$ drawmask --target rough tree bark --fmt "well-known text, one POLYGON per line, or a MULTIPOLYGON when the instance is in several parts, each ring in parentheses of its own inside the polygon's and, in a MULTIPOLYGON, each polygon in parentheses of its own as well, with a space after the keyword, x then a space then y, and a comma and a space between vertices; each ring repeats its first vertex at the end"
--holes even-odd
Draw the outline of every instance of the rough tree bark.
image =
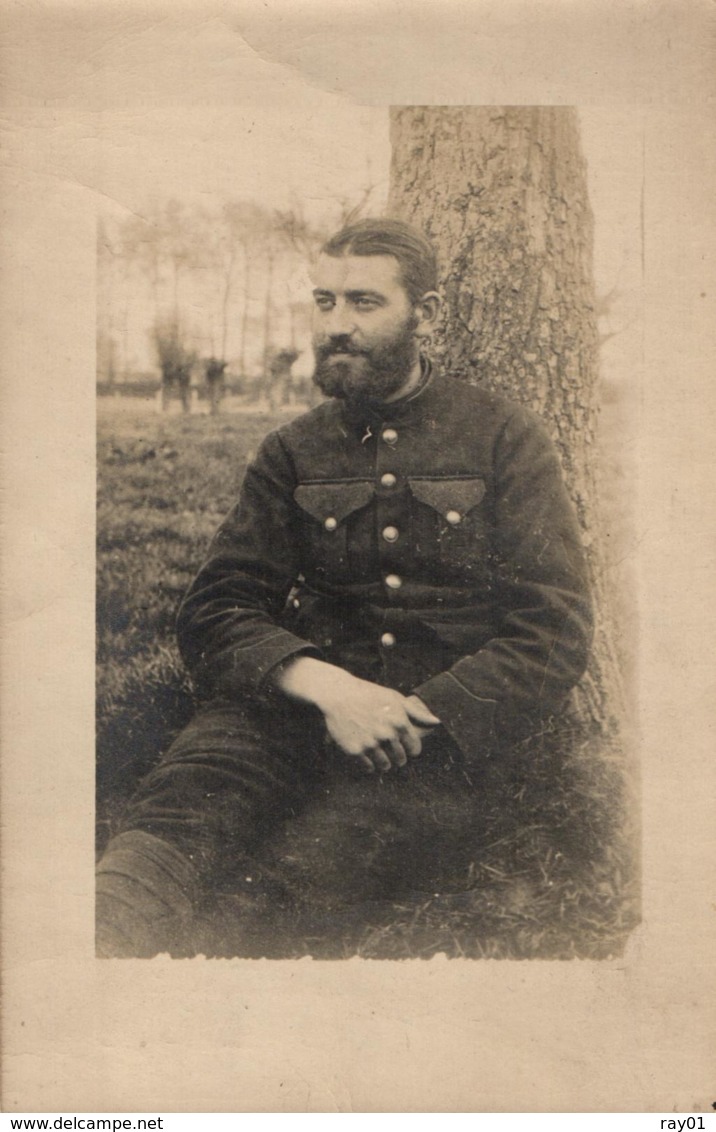
POLYGON ((575 697, 580 718, 615 738, 624 704, 608 618, 604 578, 603 541, 600 537, 595 439, 597 418, 598 346, 592 274, 592 221, 576 111, 560 107, 404 107, 391 110, 392 168, 388 213, 419 226, 434 241, 441 262, 440 286, 446 302, 432 348, 433 356, 445 373, 484 385, 536 410, 546 421, 561 456, 566 477, 584 533, 599 613, 592 664, 575 697))

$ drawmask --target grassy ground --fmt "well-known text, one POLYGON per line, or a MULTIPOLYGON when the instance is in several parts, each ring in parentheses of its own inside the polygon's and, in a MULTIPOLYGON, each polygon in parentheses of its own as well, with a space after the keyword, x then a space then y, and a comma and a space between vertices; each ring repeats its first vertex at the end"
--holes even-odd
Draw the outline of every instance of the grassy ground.
MULTIPOLYGON (((334 782, 319 800, 267 845, 260 860, 245 862, 204 915, 199 941, 206 954, 391 958, 449 956, 530 958, 604 957, 619 954, 637 916, 629 776, 619 749, 605 749, 601 738, 565 722, 521 751, 522 774, 500 767, 479 783, 478 794, 453 798, 425 791, 406 803, 399 790, 346 781, 334 782), (369 860, 374 877, 402 873, 404 890, 399 900, 376 900, 370 890, 371 874, 354 866, 369 860)), ((174 648, 173 623, 178 601, 201 559, 213 531, 234 500, 249 455, 279 416, 265 413, 162 417, 149 409, 114 411, 100 403, 99 437, 97 643, 98 844, 101 849, 133 784, 192 714, 192 695, 174 648)))

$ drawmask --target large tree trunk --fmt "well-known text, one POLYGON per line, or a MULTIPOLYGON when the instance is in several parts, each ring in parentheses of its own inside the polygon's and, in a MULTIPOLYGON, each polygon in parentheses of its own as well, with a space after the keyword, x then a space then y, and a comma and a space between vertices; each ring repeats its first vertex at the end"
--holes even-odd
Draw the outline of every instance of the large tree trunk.
POLYGON ((613 648, 603 583, 603 541, 599 535, 595 449, 597 411, 598 347, 592 274, 592 224, 576 112, 569 108, 519 107, 405 107, 391 110, 392 167, 389 212, 420 227, 434 241, 441 262, 440 285, 446 301, 432 353, 445 373, 487 386, 531 407, 545 419, 562 458, 565 475, 584 531, 598 612, 598 624, 592 664, 577 693, 579 715, 613 736, 623 703, 613 648))

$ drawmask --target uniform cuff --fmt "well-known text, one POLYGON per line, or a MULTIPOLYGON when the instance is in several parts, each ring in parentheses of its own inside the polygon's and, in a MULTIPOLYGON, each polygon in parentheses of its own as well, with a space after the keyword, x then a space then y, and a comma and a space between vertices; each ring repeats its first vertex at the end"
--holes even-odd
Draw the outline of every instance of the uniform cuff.
POLYGON ((285 630, 280 630, 259 645, 254 646, 252 659, 254 668, 253 684, 259 689, 263 688, 267 679, 275 669, 289 658, 299 654, 307 654, 321 656, 320 650, 305 640, 285 630))
POLYGON ((323 653, 317 646, 304 642, 301 647, 298 647, 285 654, 269 669, 264 674, 261 678, 259 688, 263 691, 273 691, 276 687, 275 683, 276 675, 280 668, 287 662, 289 662, 300 656, 311 656, 319 659, 323 659, 323 653))
POLYGON ((297 654, 322 655, 320 650, 309 642, 283 629, 278 629, 261 640, 244 649, 237 647, 230 656, 221 659, 221 670, 216 679, 217 690, 223 694, 233 695, 253 690, 257 692, 263 691, 267 680, 278 665, 297 654))
POLYGON ((420 698, 441 721, 442 725, 468 759, 474 761, 481 757, 489 757, 497 745, 494 721, 497 701, 490 699, 481 699, 466 689, 452 673, 444 671, 413 690, 413 694, 420 698))

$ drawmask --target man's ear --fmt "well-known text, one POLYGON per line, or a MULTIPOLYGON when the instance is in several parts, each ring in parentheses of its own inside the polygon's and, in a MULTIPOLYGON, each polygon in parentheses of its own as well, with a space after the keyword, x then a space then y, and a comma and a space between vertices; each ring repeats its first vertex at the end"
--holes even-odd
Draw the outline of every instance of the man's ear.
POLYGON ((414 333, 417 338, 429 337, 434 332, 441 306, 441 298, 437 292, 431 291, 425 293, 415 306, 415 312, 418 321, 414 333))

